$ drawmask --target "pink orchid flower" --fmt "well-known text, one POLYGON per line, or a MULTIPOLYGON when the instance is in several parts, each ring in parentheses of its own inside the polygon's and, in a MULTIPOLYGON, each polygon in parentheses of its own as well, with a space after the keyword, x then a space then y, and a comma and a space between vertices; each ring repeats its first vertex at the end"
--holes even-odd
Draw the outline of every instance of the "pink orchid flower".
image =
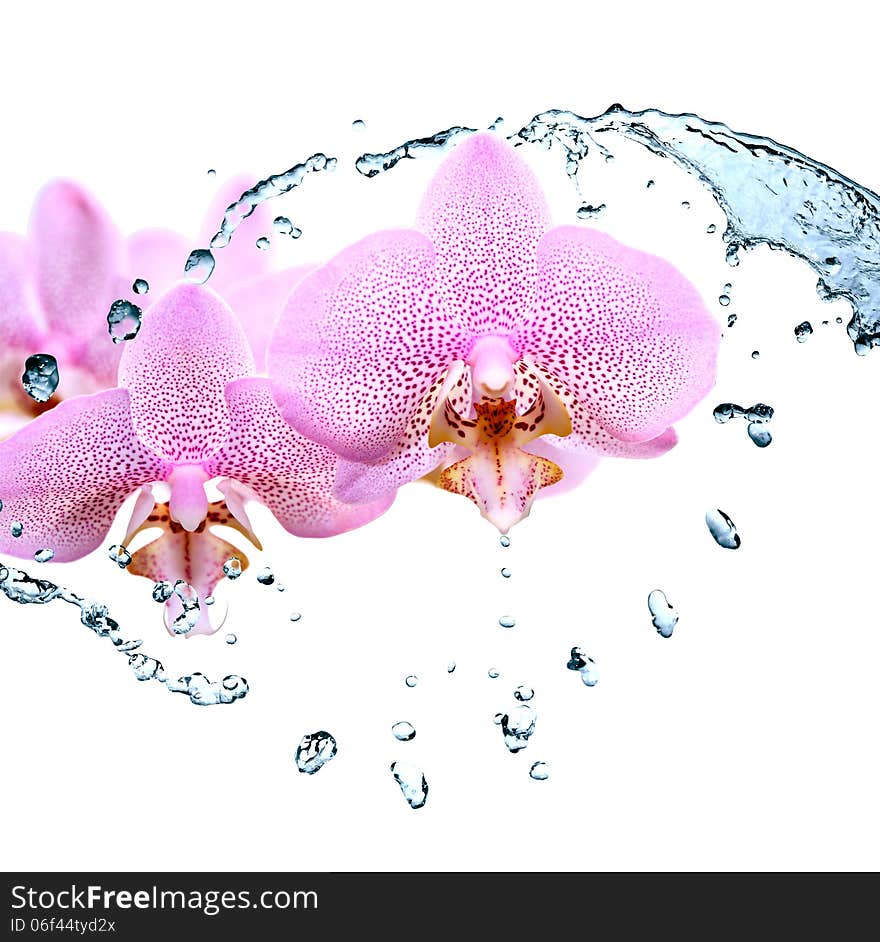
MULTIPOLYGON (((110 340, 106 317, 111 304, 118 299, 128 299, 143 309, 183 277, 184 262, 194 245, 172 230, 146 229, 124 238, 97 200, 75 182, 55 181, 43 188, 34 202, 28 236, 0 232, 0 437, 65 399, 115 386, 122 349, 110 340), (60 384, 55 395, 45 404, 37 403, 24 392, 21 381, 25 359, 35 353, 51 353, 59 363, 60 384), (133 293, 134 278, 147 280, 150 291, 143 296, 133 293)), ((271 230, 270 208, 262 204, 242 226, 235 240, 219 254, 211 284, 241 316, 258 364, 263 365, 267 340, 274 320, 288 291, 311 267, 301 266, 271 273, 269 254, 256 249, 253 239, 271 230)), ((208 210, 199 237, 206 245, 227 207, 251 182, 240 176, 223 185, 208 210)))
MULTIPOLYGON (((321 537, 337 534, 369 522, 390 506, 389 497, 361 505, 344 505, 330 493, 339 460, 326 448, 303 438, 281 418, 266 379, 255 376, 254 359, 240 323, 226 303, 209 288, 180 284, 154 303, 145 316, 139 336, 125 346, 119 369, 119 388, 66 400, 0 444, 0 521, 0 552, 29 557, 44 547, 53 549, 57 561, 77 560, 101 545, 124 499, 139 492, 125 541, 144 528, 160 528, 162 536, 136 553, 129 570, 160 582, 182 580, 205 598, 223 576, 223 564, 239 551, 208 531, 215 525, 233 526, 259 546, 245 511, 245 502, 254 498, 266 505, 285 529, 298 536, 321 537), (167 502, 157 503, 151 487, 154 482, 164 482, 170 492, 167 502), (209 503, 204 485, 216 478, 223 500, 209 503), (9 531, 10 521, 20 521, 24 530, 17 540, 9 531)), ((214 631, 203 610, 192 633, 214 631)), ((176 595, 168 605, 180 605, 176 595)))
POLYGON ((561 482, 564 472, 581 479, 602 455, 643 458, 661 455, 677 442, 672 423, 685 415, 712 387, 720 332, 692 285, 666 261, 625 246, 599 232, 572 225, 552 228, 543 194, 531 170, 512 148, 492 134, 469 137, 442 163, 425 196, 414 228, 381 232, 363 239, 302 280, 291 294, 269 349, 269 374, 281 413, 295 428, 341 455, 335 494, 346 501, 371 501, 439 467, 437 484, 467 497, 503 532, 525 516, 539 490, 561 482))

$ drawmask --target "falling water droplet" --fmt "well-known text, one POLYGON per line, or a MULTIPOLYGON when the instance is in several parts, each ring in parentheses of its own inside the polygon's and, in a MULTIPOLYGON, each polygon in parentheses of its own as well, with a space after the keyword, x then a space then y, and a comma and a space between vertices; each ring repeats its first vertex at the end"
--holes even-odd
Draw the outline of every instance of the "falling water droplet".
POLYGON ((496 712, 493 719, 494 725, 500 726, 504 718, 505 714, 501 712, 496 712))
POLYGON ((597 206, 585 203, 578 208, 575 215, 580 219, 585 219, 596 218, 604 214, 607 207, 605 203, 600 204, 597 206))
POLYGON ((278 592, 283 593, 286 589, 286 585, 280 583, 276 585, 276 589, 278 592))
POLYGON ((149 284, 147 280, 142 278, 136 278, 131 286, 135 294, 143 295, 149 292, 149 284))
POLYGON ((534 689, 526 685, 519 685, 514 692, 514 698, 522 702, 530 701, 534 696, 534 689))
POLYGON ((515 627, 516 623, 515 619, 511 616, 507 615, 502 615, 498 620, 500 626, 506 628, 511 628, 515 627))
POLYGON ((203 599, 203 604, 207 606, 213 606, 215 603, 215 598, 212 594, 203 599))
POLYGON ((352 129, 359 132, 364 130, 366 126, 364 120, 360 119, 355 119, 352 123, 352 129))
POLYGON ((766 448, 772 441, 772 433, 764 424, 753 422, 748 425, 748 434, 753 443, 760 448, 766 448))
POLYGON ((490 668, 488 671, 488 677, 491 679, 496 679, 500 676, 500 672, 494 668, 490 668))
POLYGON ((412 688, 416 686, 418 682, 418 678, 414 675, 408 675, 405 679, 405 683, 407 687, 412 688))
POLYGON ((654 626, 659 634, 665 638, 670 638, 679 619, 678 613, 669 602, 664 592, 659 589, 655 589, 648 595, 648 606, 654 626))
POLYGON ((534 731, 538 713, 529 704, 525 703, 512 709, 502 717, 501 726, 505 744, 510 752, 515 753, 527 747, 529 739, 534 731))
POLYGON ((212 168, 207 171, 207 176, 212 177, 216 175, 216 170, 212 168))
POLYGON ((277 232, 282 235, 291 236, 295 228, 292 222, 287 216, 279 215, 273 220, 273 224, 277 232))
POLYGON ((109 550, 108 555, 110 560, 118 565, 122 569, 126 569, 132 560, 132 556, 124 545, 118 545, 114 544, 109 550))
POLYGON ((532 764, 529 774, 531 778, 538 781, 546 781, 549 777, 549 767, 547 763, 541 761, 537 761, 532 764))
POLYGON ((716 232, 716 228, 717 228, 715 224, 709 224, 706 230, 707 234, 713 234, 716 232))
POLYGON ((736 322, 737 318, 737 314, 732 313, 728 315, 727 322, 727 327, 733 327, 736 322))
POLYGON ((322 730, 313 733, 304 735, 295 753, 295 760, 298 770, 302 773, 312 775, 316 773, 337 754, 337 743, 334 737, 328 732, 322 730))
POLYGON ((50 548, 44 548, 34 552, 34 560, 39 563, 45 563, 49 562, 54 558, 55 554, 54 550, 50 548))
POLYGON ((455 671, 456 667, 456 662, 454 661, 449 661, 448 665, 447 666, 447 672, 451 674, 455 671))
POLYGON ((427 781, 421 769, 410 763, 397 761, 391 764, 390 769, 395 780, 399 786, 404 798, 413 810, 421 808, 426 804, 429 789, 427 781))
POLYGON ((16 521, 12 521, 10 525, 10 532, 13 538, 21 538, 23 531, 23 526, 20 522, 16 521))
POLYGON ((395 738, 402 742, 410 741, 415 738, 416 734, 415 728, 409 722, 401 721, 396 723, 392 726, 391 730, 395 738))
POLYGON ((713 416, 716 422, 720 424, 726 423, 735 416, 743 416, 744 410, 741 406, 728 402, 717 405, 713 411, 713 416))
POLYGON ((225 642, 229 645, 234 645, 237 641, 237 636, 233 633, 228 633, 225 637, 225 642))
POLYGON ((506 567, 501 569, 501 574, 505 579, 509 579, 511 575, 511 571, 507 568, 506 567))
POLYGON ((224 575, 230 580, 234 580, 240 577, 242 573, 242 565, 240 559, 237 557, 232 557, 224 563, 223 568, 224 575))
POLYGON ((575 671, 580 673, 582 681, 587 687, 593 687, 598 683, 599 675, 596 665, 593 659, 587 655, 581 647, 576 646, 571 648, 570 654, 570 658, 566 665, 569 670, 575 671))
POLYGON ((267 251, 270 247, 270 240, 266 236, 262 236, 257 239, 255 244, 257 248, 262 251, 267 251))
POLYGON ((731 300, 729 295, 723 293, 719 296, 718 301, 720 305, 725 307, 729 305, 731 300))
POLYGON ((813 327, 809 321, 804 321, 794 328, 794 334, 798 343, 804 343, 813 332, 813 327))
POLYGON ((646 188, 649 189, 654 187, 655 186, 655 182, 653 179, 649 179, 646 184, 646 188))
POLYGON ((263 585, 269 586, 275 583, 275 579, 274 575, 270 567, 265 567, 256 576, 258 582, 263 585))
POLYGON ((174 594, 180 602, 182 609, 181 613, 174 619, 170 627, 174 634, 187 634, 196 626, 201 615, 201 610, 198 592, 190 585, 179 579, 174 588, 174 594))
POLYGON ((502 535, 500 538, 500 542, 501 546, 506 548, 510 546, 511 542, 510 538, 506 535, 502 535))
POLYGON ((174 587, 172 583, 168 581, 162 581, 155 583, 152 592, 152 597, 155 602, 162 603, 168 601, 174 593, 174 587))
POLYGON ((760 358, 760 351, 756 350, 754 350, 751 354, 751 359, 756 360, 760 358))
POLYGON ((215 266, 215 259, 210 249, 194 249, 187 258, 184 268, 184 274, 187 281, 196 284, 204 284, 210 278, 215 266))
POLYGON ((717 544, 723 548, 735 550, 741 547, 741 540, 733 522, 721 509, 710 509, 705 516, 706 523, 710 533, 717 544))
POLYGON ((60 381, 57 362, 54 356, 50 354, 39 353, 30 356, 26 359, 24 371, 21 380, 24 391, 37 402, 44 403, 48 401, 56 390, 60 381))
POLYGON ((302 616, 300 612, 293 612, 288 619, 292 622, 297 622, 301 620, 302 616))
POLYGON ((112 303, 107 316, 108 332, 114 344, 119 344, 133 339, 137 336, 142 325, 142 311, 140 307, 124 299, 118 299, 112 303))
POLYGON ((689 201, 682 201, 680 206, 684 209, 690 209, 691 205, 689 201))

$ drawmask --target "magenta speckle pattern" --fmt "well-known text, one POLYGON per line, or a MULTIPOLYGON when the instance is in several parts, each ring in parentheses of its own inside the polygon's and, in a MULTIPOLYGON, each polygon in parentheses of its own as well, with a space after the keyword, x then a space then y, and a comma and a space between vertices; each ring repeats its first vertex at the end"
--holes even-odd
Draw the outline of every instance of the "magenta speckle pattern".
POLYGON ((226 391, 232 422, 228 441, 205 467, 210 476, 227 477, 247 486, 289 532, 302 537, 322 537, 335 535, 368 523, 386 510, 393 500, 393 493, 371 503, 356 506, 342 503, 331 494, 339 459, 324 447, 301 436, 283 419, 274 402, 267 379, 252 377, 231 382, 226 391))
POLYGON ((118 384, 130 391, 132 424, 141 443, 170 463, 202 463, 220 450, 229 433, 230 421, 224 390, 227 382, 254 373, 253 357, 239 321, 225 303, 209 289, 198 285, 180 284, 169 291, 147 310, 139 336, 127 345, 120 364, 118 384))
POLYGON ((0 516, 0 553, 29 558, 39 549, 54 548, 56 561, 76 560, 99 546, 125 498, 141 485, 164 478, 169 467, 143 446, 133 434, 129 412, 129 395, 125 390, 117 389, 68 400, 36 419, 0 445, 0 496, 4 503, 0 516), (23 534, 18 540, 11 537, 8 526, 15 519, 23 524, 23 534))

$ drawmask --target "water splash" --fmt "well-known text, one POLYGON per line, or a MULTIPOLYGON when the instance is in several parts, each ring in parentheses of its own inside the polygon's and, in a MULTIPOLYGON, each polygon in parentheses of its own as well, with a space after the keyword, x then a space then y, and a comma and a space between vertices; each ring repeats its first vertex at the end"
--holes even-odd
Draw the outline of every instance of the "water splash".
POLYGON ((728 515, 719 509, 710 509, 705 516, 706 524, 709 531, 716 543, 723 548, 735 550, 741 547, 741 539, 733 522, 728 515))
POLYGON ((415 810, 424 807, 427 801, 429 789, 427 781, 421 769, 410 763, 397 761, 393 763, 390 768, 392 775, 399 786, 404 798, 411 808, 415 810))
POLYGON ((537 718, 537 712, 527 702, 513 708, 502 716, 500 723, 505 745, 511 753, 516 753, 527 747, 528 741, 534 732, 537 718))
POLYGON ((108 332, 114 344, 119 344, 134 339, 138 334, 142 325, 142 309, 131 302, 123 299, 118 299, 112 303, 107 316, 108 332))
POLYGON ((60 379, 56 358, 52 354, 38 353, 27 358, 21 380, 24 391, 34 400, 39 403, 44 403, 48 401, 57 389, 60 379))
POLYGON ((295 753, 295 760, 298 770, 303 774, 314 775, 337 755, 337 740, 328 732, 321 730, 316 732, 304 735, 295 753))
POLYGON ((399 721, 390 728, 396 740, 403 742, 411 741, 416 735, 416 731, 414 727, 411 723, 404 721, 399 721))
POLYGON ((598 682, 599 678, 599 674, 594 661, 581 647, 576 646, 571 648, 570 657, 566 665, 569 670, 575 671, 580 673, 582 681, 586 686, 591 687, 595 686, 598 682))
POLYGON ((772 440, 772 432, 766 427, 773 417, 774 411, 772 407, 763 403, 758 403, 746 409, 734 403, 726 402, 716 406, 713 412, 714 420, 720 424, 725 424, 735 417, 742 418, 748 422, 747 430, 749 437, 756 446, 763 448, 770 444, 772 440))
MULTIPOLYGON (((735 132, 725 125, 690 114, 671 114, 653 108, 634 113, 615 103, 601 114, 588 118, 567 110, 551 109, 539 114, 507 139, 519 146, 527 144, 563 150, 565 173, 577 184, 578 174, 592 149, 605 159, 614 156, 604 142, 614 137, 634 142, 656 155, 670 160, 708 189, 728 219, 723 238, 727 262, 737 266, 740 252, 764 244, 806 262, 818 276, 817 292, 823 301, 848 300, 854 312, 846 329, 857 353, 863 355, 880 342, 880 196, 824 164, 766 137, 735 132)), ((394 167, 400 160, 442 151, 474 129, 454 127, 435 135, 410 141, 382 154, 363 154, 355 163, 359 171, 369 178, 394 167)))
POLYGON ((656 588, 648 596, 648 605, 649 611, 652 616, 652 622, 658 633, 665 638, 671 637, 679 619, 679 615, 662 590, 656 588))
POLYGON ((20 570, 6 566, 0 561, 0 590, 10 601, 23 605, 43 605, 60 601, 76 607, 79 612, 80 623, 94 632, 98 637, 107 638, 118 652, 128 655, 127 662, 139 681, 154 680, 165 685, 169 692, 186 694, 194 705, 205 706, 231 703, 245 697, 249 691, 248 682, 243 678, 233 673, 214 683, 198 671, 175 680, 168 678, 160 661, 144 653, 130 654, 144 643, 140 639, 126 640, 123 636, 119 625, 110 615, 106 606, 101 603, 87 600, 69 590, 47 580, 37 579, 20 570))

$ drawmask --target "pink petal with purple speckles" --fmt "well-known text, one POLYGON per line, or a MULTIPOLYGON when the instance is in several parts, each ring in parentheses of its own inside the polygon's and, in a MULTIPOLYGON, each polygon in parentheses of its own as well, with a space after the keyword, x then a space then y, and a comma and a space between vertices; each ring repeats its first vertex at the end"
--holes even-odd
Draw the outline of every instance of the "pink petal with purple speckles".
POLYGON ((539 284, 536 307, 523 318, 514 341, 532 361, 569 388, 588 417, 617 440, 642 443, 663 434, 670 424, 684 416, 713 386, 720 330, 691 284, 667 261, 622 245, 609 236, 596 231, 566 226, 549 231, 538 247, 539 284))
POLYGON ((0 233, 0 357, 10 348, 34 353, 41 340, 45 327, 30 288, 32 273, 28 242, 22 237, 12 233, 0 233))
POLYGON ((43 188, 35 200, 30 223, 36 290, 49 327, 57 339, 66 341, 70 358, 75 362, 81 350, 102 333, 106 336, 106 314, 112 302, 130 288, 122 274, 126 268, 127 255, 122 237, 100 204, 79 185, 68 181, 56 181, 43 188))
POLYGON ((251 346, 258 372, 264 370, 268 343, 280 314, 291 291, 307 275, 316 269, 318 265, 303 265, 261 275, 229 286, 222 294, 241 322, 251 346))
POLYGON ((4 503, 0 533, 0 552, 29 557, 42 548, 54 549, 57 561, 77 560, 100 545, 123 501, 141 485, 164 478, 168 466, 139 443, 131 427, 128 392, 116 389, 63 402, 0 444, 0 493, 4 503), (15 519, 23 524, 23 534, 17 540, 10 535, 9 523, 15 519))
POLYGON ((433 246, 426 237, 412 230, 395 230, 375 234, 344 250, 327 264, 307 277, 293 290, 271 341, 268 364, 274 393, 284 418, 305 435, 350 460, 372 460, 382 457, 398 444, 419 405, 432 385, 456 359, 463 359, 471 343, 456 317, 437 308, 431 295, 435 290, 433 246))
POLYGON ((226 391, 232 423, 226 446, 205 466, 210 475, 227 477, 248 487, 290 533, 306 537, 327 537, 364 525, 383 513, 391 505, 393 494, 371 503, 358 505, 344 504, 331 495, 338 459, 323 446, 303 438, 284 421, 273 400, 268 381, 261 378, 247 378, 231 383, 226 391))
MULTIPOLYGON (((212 250, 217 264, 210 280, 211 287, 225 296, 226 290, 235 283, 267 273, 271 269, 272 252, 259 250, 256 246, 257 239, 264 236, 269 237, 271 241, 274 234, 273 219, 276 214, 276 201, 270 201, 259 204, 252 214, 241 222, 227 246, 212 250)), ((198 238, 199 244, 190 248, 209 248, 209 243, 220 227, 227 207, 238 200, 241 194, 258 182, 258 178, 245 175, 239 175, 220 185, 205 214, 198 238)))
POLYGON ((473 335, 509 332, 531 306, 536 276, 535 252, 539 241, 551 224, 543 193, 532 171, 512 147, 494 134, 482 133, 464 140, 443 162, 426 190, 415 227, 429 238, 436 249, 438 296, 449 314, 458 317, 473 335))
POLYGON ((132 423, 140 442, 170 463, 202 463, 222 448, 231 428, 224 390, 227 382, 254 373, 253 359, 241 325, 227 305, 211 290, 201 286, 180 284, 156 301, 147 311, 138 337, 127 344, 120 364, 119 384, 130 391, 132 423))

